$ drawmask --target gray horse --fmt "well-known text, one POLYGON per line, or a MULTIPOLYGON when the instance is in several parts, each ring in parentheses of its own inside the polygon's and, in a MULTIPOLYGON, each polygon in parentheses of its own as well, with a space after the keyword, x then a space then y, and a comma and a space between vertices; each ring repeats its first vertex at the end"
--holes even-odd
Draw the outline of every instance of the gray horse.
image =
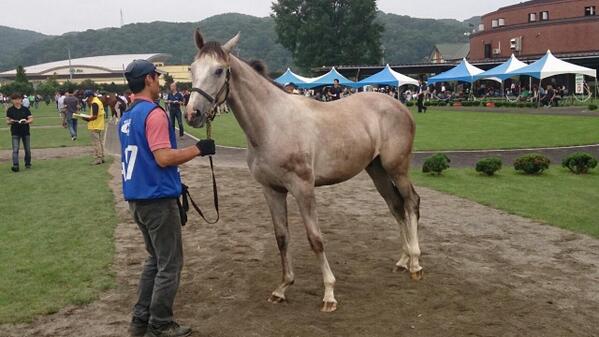
POLYGON ((239 34, 222 46, 215 42, 204 43, 202 35, 196 30, 195 39, 198 51, 191 68, 193 90, 187 108, 187 120, 192 127, 200 127, 201 117, 226 101, 246 136, 248 147, 248 166, 253 176, 261 185, 271 213, 277 244, 280 251, 282 267, 282 282, 273 292, 268 301, 275 303, 286 301, 285 292, 294 281, 294 274, 288 249, 289 239, 287 212, 287 196, 290 192, 297 201, 311 247, 319 259, 325 288, 321 311, 330 312, 337 310, 337 302, 334 296, 335 279, 326 257, 316 209, 315 187, 343 182, 355 176, 365 168, 400 226, 400 254, 395 268, 408 270, 414 280, 422 279, 422 268, 419 264, 420 249, 417 233, 419 214, 419 198, 408 177, 410 159, 415 131, 415 123, 409 110, 389 96, 375 93, 362 93, 329 103, 323 103, 305 97, 288 94, 245 62, 230 53, 239 41, 239 34))

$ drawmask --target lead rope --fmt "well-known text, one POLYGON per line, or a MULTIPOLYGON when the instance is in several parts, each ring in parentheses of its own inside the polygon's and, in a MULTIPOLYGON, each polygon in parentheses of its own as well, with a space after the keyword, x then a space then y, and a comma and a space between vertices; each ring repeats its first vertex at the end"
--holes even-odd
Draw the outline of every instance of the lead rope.
MULTIPOLYGON (((192 198, 187 186, 183 184, 183 207, 186 213, 189 209, 188 199, 201 218, 209 224, 215 224, 219 221, 220 217, 219 209, 218 194, 217 185, 214 172, 214 168, 212 156, 210 154, 209 158, 213 187, 213 201, 217 216, 214 221, 210 221, 206 218, 201 209, 195 202, 192 198)), ((211 121, 209 117, 206 125, 207 139, 212 139, 212 132, 211 121)))

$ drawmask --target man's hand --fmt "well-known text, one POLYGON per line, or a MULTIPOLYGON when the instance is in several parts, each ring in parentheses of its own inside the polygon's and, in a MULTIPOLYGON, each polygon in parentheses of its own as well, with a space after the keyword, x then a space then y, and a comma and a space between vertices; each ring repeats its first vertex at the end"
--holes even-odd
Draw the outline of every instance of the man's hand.
POLYGON ((215 145, 214 140, 210 139, 204 139, 197 142, 196 145, 200 152, 200 156, 214 155, 215 153, 215 145))

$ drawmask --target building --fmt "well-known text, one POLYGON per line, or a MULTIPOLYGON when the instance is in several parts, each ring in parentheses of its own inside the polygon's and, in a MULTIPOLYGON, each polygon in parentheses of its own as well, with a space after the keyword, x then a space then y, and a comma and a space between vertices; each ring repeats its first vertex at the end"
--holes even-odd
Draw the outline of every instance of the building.
POLYGON ((470 52, 469 59, 474 62, 479 60, 506 59, 513 53, 518 57, 524 59, 542 56, 548 49, 561 58, 577 55, 599 55, 599 16, 595 13, 599 8, 599 0, 533 0, 501 8, 496 11, 483 15, 479 27, 470 37, 470 52))
MULTIPOLYGON (((127 65, 134 60, 139 59, 144 59, 153 63, 160 69, 171 74, 176 81, 186 82, 190 82, 189 65, 165 66, 166 61, 171 55, 159 53, 153 53, 151 54, 133 54, 109 55, 79 58, 59 61, 29 66, 24 68, 28 79, 34 84, 44 81, 50 77, 54 77, 57 81, 61 83, 68 80, 78 83, 86 80, 92 80, 97 83, 107 83, 125 84, 124 71, 127 65)), ((0 73, 0 82, 9 82, 15 79, 16 75, 16 69, 0 73)))
POLYGON ((462 60, 463 58, 467 58, 469 54, 470 44, 468 43, 443 43, 435 45, 431 54, 428 60, 432 63, 438 64, 436 63, 458 62, 462 60))

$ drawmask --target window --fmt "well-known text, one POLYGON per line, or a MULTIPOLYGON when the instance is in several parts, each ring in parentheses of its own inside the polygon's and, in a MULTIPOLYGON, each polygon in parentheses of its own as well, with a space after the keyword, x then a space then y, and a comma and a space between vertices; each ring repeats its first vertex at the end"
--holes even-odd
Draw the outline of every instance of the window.
POLYGON ((594 6, 588 6, 590 7, 585 7, 585 16, 595 16, 596 14, 596 7, 594 6))
POLYGON ((487 60, 488 59, 492 58, 492 45, 490 44, 485 43, 484 46, 484 56, 487 60))
POLYGON ((479 31, 484 31, 485 29, 485 28, 484 24, 480 23, 482 24, 479 24, 479 31))
POLYGON ((529 13, 529 22, 535 22, 537 21, 537 17, 536 13, 529 13))
POLYGON ((549 13, 548 11, 544 11, 540 13, 540 19, 541 21, 545 21, 549 20, 549 13))
POLYGON ((498 27, 498 21, 499 20, 495 19, 493 20, 492 21, 492 28, 494 28, 498 27))
POLYGON ((499 19, 498 20, 498 26, 500 26, 500 27, 505 25, 505 19, 501 18, 499 19))

